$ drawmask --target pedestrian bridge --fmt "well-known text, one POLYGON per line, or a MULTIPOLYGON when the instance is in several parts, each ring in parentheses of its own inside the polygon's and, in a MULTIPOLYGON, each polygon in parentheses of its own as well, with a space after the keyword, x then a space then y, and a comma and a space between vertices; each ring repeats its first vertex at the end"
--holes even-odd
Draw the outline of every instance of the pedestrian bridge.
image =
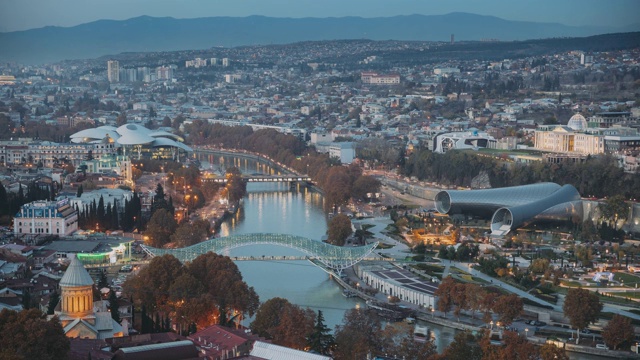
POLYGON ((350 267, 369 256, 377 246, 377 242, 365 246, 353 247, 346 247, 336 246, 299 236, 284 234, 256 233, 252 234, 243 234, 211 239, 185 248, 169 249, 160 249, 142 245, 143 250, 152 257, 167 254, 171 254, 182 262, 190 262, 200 255, 209 252, 222 254, 229 250, 245 246, 256 245, 275 245, 295 249, 309 256, 309 260, 315 260, 327 268, 339 272, 350 267))

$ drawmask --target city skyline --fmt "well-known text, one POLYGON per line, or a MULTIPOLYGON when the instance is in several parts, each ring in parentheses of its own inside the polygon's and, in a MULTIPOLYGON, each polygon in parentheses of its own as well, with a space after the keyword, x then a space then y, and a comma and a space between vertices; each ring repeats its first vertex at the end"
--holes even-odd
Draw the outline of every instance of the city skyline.
POLYGON ((27 2, 5 1, 0 6, 0 31, 4 32, 25 30, 47 26, 57 26, 68 27, 103 19, 121 20, 145 15, 159 17, 191 18, 220 16, 241 17, 255 15, 298 18, 311 17, 343 17, 348 16, 371 17, 384 17, 415 14, 430 15, 439 15, 454 12, 463 12, 500 17, 507 20, 560 23, 571 26, 599 26, 622 27, 640 22, 637 15, 640 11, 640 2, 633 0, 616 0, 612 1, 592 0, 567 0, 560 2, 545 0, 516 2, 504 0, 476 1, 468 0, 455 0, 439 3, 415 0, 401 0, 394 2, 394 6, 383 0, 354 0, 346 3, 335 0, 327 0, 322 2, 285 0, 272 0, 268 1, 250 0, 235 2, 224 0, 207 1, 203 0, 189 0, 185 1, 171 0, 138 0, 134 1, 114 0, 107 3, 93 1, 65 0, 53 2, 42 0, 32 0, 27 2))

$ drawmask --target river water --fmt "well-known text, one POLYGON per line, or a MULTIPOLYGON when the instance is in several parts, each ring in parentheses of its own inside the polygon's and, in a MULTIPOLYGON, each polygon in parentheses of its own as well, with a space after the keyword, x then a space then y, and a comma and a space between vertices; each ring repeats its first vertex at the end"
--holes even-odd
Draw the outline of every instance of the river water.
MULTIPOLYGON (((323 209, 323 199, 322 195, 305 187, 290 188, 287 183, 249 183, 247 187, 248 192, 237 214, 222 224, 219 236, 250 233, 280 233, 296 235, 319 241, 326 232, 327 226, 327 217, 323 209)), ((364 302, 357 298, 345 298, 339 285, 335 282, 321 269, 306 261, 237 261, 236 263, 247 283, 254 288, 262 302, 274 297, 287 298, 291 303, 304 307, 308 307, 315 311, 322 310, 328 327, 334 329, 336 325, 341 324, 345 311, 364 306, 364 302)), ((232 250, 226 256, 255 256, 288 255, 299 256, 304 254, 297 250, 273 245, 254 245, 232 250)), ((427 326, 432 332, 439 352, 452 341, 456 330, 428 323, 420 325, 427 326)), ((232 164, 241 168, 242 173, 260 173, 273 171, 256 162, 243 160, 232 164)), ((571 359, 580 359, 589 360, 598 358, 585 355, 570 354, 571 359)), ((243 325, 249 326, 251 319, 243 320, 243 325)), ((211 167, 208 163, 203 162, 203 168, 211 167)), ((224 167, 221 160, 220 167, 224 167)))

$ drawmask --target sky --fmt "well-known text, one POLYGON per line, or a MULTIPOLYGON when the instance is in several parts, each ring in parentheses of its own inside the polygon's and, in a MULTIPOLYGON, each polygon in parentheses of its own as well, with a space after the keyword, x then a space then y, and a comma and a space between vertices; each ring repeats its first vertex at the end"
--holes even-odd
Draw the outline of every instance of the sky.
POLYGON ((260 15, 276 17, 341 17, 345 16, 378 17, 415 14, 436 15, 454 12, 466 12, 500 17, 509 20, 560 23, 573 26, 594 25, 618 27, 640 23, 640 0, 0 0, 0 32, 23 30, 53 25, 67 27, 102 19, 122 20, 143 15, 162 17, 188 18, 218 16, 239 16, 260 15))

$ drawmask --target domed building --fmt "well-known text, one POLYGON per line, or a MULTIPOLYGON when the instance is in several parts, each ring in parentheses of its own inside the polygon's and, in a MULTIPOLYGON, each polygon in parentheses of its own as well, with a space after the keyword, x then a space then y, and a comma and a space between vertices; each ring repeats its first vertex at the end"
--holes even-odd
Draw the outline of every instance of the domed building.
POLYGON ((567 125, 568 127, 574 131, 578 132, 582 132, 586 130, 588 128, 588 124, 586 120, 583 115, 582 115, 578 113, 571 117, 567 125))
POLYGON ((133 152, 139 159, 143 157, 169 159, 178 159, 181 151, 190 154, 193 150, 188 146, 183 143, 184 139, 179 136, 163 130, 151 130, 141 125, 129 123, 116 128, 112 126, 101 126, 96 128, 83 130, 71 135, 71 142, 75 143, 112 144, 118 148, 122 148, 124 156, 128 152, 133 152))
POLYGON ((106 310, 103 301, 93 302, 93 289, 94 281, 78 258, 74 257, 62 278, 59 284, 61 291, 61 299, 54 313, 58 316, 67 337, 74 338, 104 339, 124 336, 125 329, 112 318, 110 312, 106 310))

